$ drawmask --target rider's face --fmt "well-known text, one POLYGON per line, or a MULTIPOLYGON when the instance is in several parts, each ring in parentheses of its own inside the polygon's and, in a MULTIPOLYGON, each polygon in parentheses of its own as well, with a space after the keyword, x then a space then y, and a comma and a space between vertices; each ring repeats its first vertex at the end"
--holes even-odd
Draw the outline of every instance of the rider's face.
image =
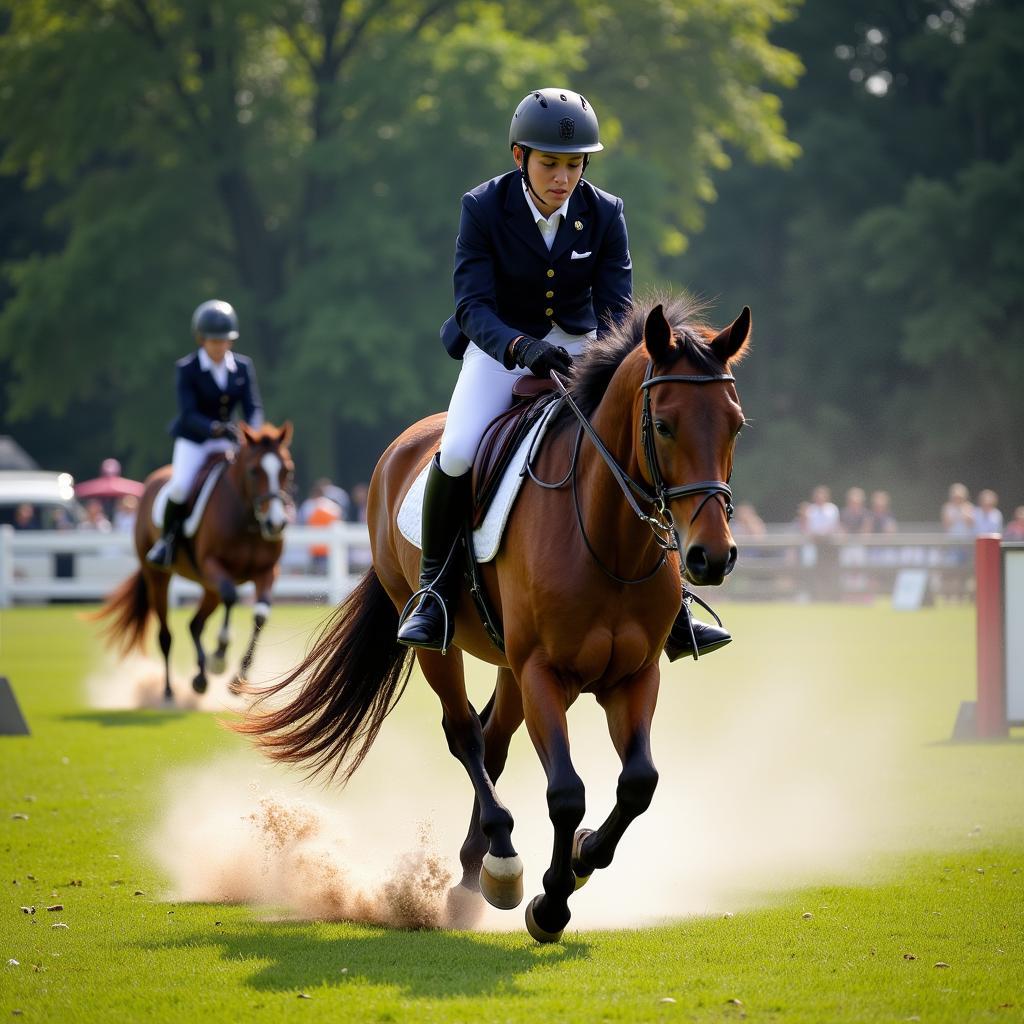
MULTIPOLYGON (((584 159, 583 154, 561 154, 531 151, 527 167, 529 178, 534 192, 531 196, 538 208, 545 216, 549 216, 567 200, 582 178, 584 159)), ((513 152, 518 166, 522 166, 522 149, 516 145, 513 152)))
POLYGON ((202 339, 202 346, 214 363, 220 363, 224 359, 227 352, 232 346, 232 341, 228 339, 222 339, 206 337, 202 339))

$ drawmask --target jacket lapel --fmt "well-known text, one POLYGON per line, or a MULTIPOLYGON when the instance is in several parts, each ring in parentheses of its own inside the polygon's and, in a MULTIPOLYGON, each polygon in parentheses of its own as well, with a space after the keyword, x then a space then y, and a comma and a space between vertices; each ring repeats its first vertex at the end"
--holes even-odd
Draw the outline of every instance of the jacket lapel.
POLYGON ((592 218, 590 208, 581 190, 578 185, 570 199, 567 214, 563 219, 556 234, 549 257, 552 262, 560 258, 572 247, 579 249, 578 243, 585 244, 589 238, 592 218), (577 231, 576 222, 582 223, 582 228, 577 231))
POLYGON ((521 184, 521 179, 517 173, 510 181, 505 206, 506 222, 510 229, 547 262, 550 258, 548 250, 537 226, 533 220, 521 184))

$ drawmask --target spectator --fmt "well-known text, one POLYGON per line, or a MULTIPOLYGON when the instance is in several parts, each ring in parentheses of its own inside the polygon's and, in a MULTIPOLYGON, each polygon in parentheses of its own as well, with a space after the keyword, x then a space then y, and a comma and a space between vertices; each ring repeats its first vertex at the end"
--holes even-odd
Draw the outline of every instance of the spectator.
POLYGON ((99 499, 93 498, 86 502, 85 507, 86 518, 79 527, 84 530, 93 530, 99 532, 110 532, 112 528, 110 523, 105 514, 102 503, 99 499))
POLYGON ((897 532, 897 523, 890 509, 890 496, 888 492, 881 490, 876 490, 871 494, 870 510, 865 519, 862 532, 876 534, 890 534, 897 532))
POLYGON ((865 531, 865 524, 868 518, 868 513, 866 505, 866 495, 863 488, 854 486, 848 489, 846 493, 846 500, 840 516, 840 524, 842 532, 849 534, 857 534, 865 531))
POLYGON ((970 501, 968 489, 961 483, 955 483, 950 486, 948 500, 942 507, 941 518, 943 529, 948 534, 962 536, 970 536, 974 531, 974 508, 970 501))
POLYGON ((1004 539, 1008 540, 1019 541, 1024 540, 1024 505, 1016 507, 1012 520, 1007 524, 1003 533, 1004 539))
POLYGON ((344 490, 335 486, 328 478, 324 477, 316 480, 310 490, 309 495, 302 503, 298 510, 298 523, 309 526, 309 516, 325 501, 329 502, 336 507, 336 513, 335 520, 343 517, 345 506, 337 499, 339 495, 344 496, 344 500, 347 504, 349 500, 344 490))
POLYGON ((114 532, 131 534, 133 532, 138 508, 138 499, 133 495, 126 495, 119 499, 116 505, 112 524, 114 532))
MULTIPOLYGON (((302 524, 310 526, 327 526, 342 519, 342 509, 340 505, 325 494, 325 490, 333 486, 325 477, 315 483, 309 496, 299 509, 299 520, 302 524)), ((311 568, 314 573, 322 574, 326 572, 329 550, 328 544, 314 544, 309 549, 311 568)))
POLYGON ((832 502, 830 489, 824 485, 819 485, 814 488, 811 501, 807 506, 805 532, 813 536, 822 536, 837 533, 840 523, 840 517, 838 507, 832 502))
POLYGON ((998 495, 992 489, 983 489, 978 496, 978 505, 974 508, 973 523, 973 531, 976 535, 1001 533, 1003 528, 1003 516, 998 507, 998 495))
POLYGON ((750 502, 741 502, 736 506, 731 528, 733 535, 737 537, 760 537, 765 535, 766 531, 765 524, 756 511, 755 507, 750 502))
POLYGON ((365 482, 361 482, 354 485, 352 492, 351 522, 367 522, 367 510, 368 486, 365 482))
POLYGON ((35 507, 29 503, 22 503, 16 507, 13 523, 14 528, 20 530, 28 530, 40 528, 36 513, 35 507))

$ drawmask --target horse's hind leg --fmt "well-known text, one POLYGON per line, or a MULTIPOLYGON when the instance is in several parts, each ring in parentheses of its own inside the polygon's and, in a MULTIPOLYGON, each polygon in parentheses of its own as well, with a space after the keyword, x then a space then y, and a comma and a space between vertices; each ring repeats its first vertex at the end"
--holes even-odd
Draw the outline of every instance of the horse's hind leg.
MULTIPOLYGON (((492 784, 496 784, 505 766, 510 740, 523 721, 522 700, 512 670, 499 668, 495 693, 480 716, 483 729, 484 750, 483 759, 484 769, 492 784)), ((490 886, 492 881, 488 873, 482 871, 484 858, 490 845, 482 827, 479 798, 475 798, 468 832, 460 852, 463 874, 461 886, 472 891, 478 891, 482 879, 485 886, 490 886)))
POLYGON ((170 654, 172 639, 168 623, 168 592, 171 574, 154 570, 144 565, 143 572, 148 594, 150 606, 156 614, 159 622, 159 644, 163 655, 165 671, 165 682, 163 699, 166 704, 174 703, 170 682, 170 654))
POLYGON ((219 603, 220 599, 216 592, 204 589, 200 603, 194 615, 189 624, 189 628, 196 651, 198 671, 192 682, 193 689, 196 693, 201 694, 206 692, 208 684, 206 673, 206 658, 204 649, 202 645, 202 632, 206 622, 219 603))
POLYGON ((218 637, 217 646, 209 661, 211 672, 218 674, 224 671, 228 646, 231 640, 230 625, 230 616, 237 599, 237 589, 231 576, 219 560, 212 556, 207 556, 202 563, 203 576, 216 587, 225 609, 223 622, 218 637))
POLYGON ((498 798, 484 763, 484 735, 480 720, 469 702, 466 694, 461 651, 452 648, 447 655, 423 649, 417 650, 417 656, 424 676, 441 701, 443 710, 443 727, 451 753, 462 763, 473 785, 479 807, 480 827, 487 841, 487 850, 482 859, 486 874, 481 873, 485 898, 503 910, 517 906, 522 897, 522 863, 512 844, 511 834, 514 823, 511 815, 498 798))
POLYGON ((579 888, 596 868, 606 868, 612 861, 617 845, 629 824, 649 807, 658 781, 658 773, 653 763, 650 748, 650 729, 659 687, 659 671, 656 665, 632 679, 613 688, 598 698, 606 714, 610 735, 622 762, 622 770, 618 780, 615 806, 603 824, 594 832, 580 830, 574 839, 573 868, 579 888))

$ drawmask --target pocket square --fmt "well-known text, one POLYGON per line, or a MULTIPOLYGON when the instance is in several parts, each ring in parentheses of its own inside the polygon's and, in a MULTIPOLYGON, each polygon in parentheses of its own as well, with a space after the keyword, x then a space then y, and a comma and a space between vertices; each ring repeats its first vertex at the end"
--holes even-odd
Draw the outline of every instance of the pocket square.
POLYGON ((571 253, 571 260, 583 259, 592 256, 592 251, 580 253, 573 250, 571 253))

